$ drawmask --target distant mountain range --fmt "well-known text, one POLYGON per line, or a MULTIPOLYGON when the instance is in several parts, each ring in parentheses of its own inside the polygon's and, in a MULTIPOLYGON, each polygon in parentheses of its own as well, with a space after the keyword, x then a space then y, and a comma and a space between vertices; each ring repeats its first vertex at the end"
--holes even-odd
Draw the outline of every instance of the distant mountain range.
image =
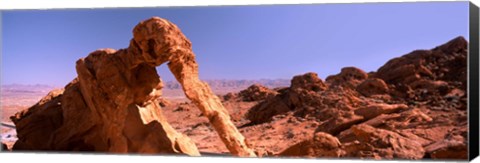
MULTIPOLYGON (((205 80, 213 90, 223 89, 227 89, 234 90, 244 89, 254 84, 260 84, 267 87, 271 88, 284 87, 290 86, 290 80, 286 79, 271 79, 249 80, 229 80, 224 79, 220 80, 205 80)), ((180 84, 176 81, 166 81, 164 84, 164 89, 181 89, 181 88, 180 84)))
MULTIPOLYGON (((232 80, 221 79, 217 80, 203 80, 208 83, 213 90, 225 89, 228 90, 235 90, 244 89, 254 84, 260 84, 270 88, 285 87, 290 86, 290 80, 286 79, 270 79, 248 80, 232 80)), ((9 84, 7 85, 1 85, 1 92, 23 92, 28 91, 35 92, 39 92, 49 91, 58 87, 48 85, 40 84, 27 85, 23 84, 9 84)), ((172 90, 181 89, 180 84, 176 81, 166 81, 164 84, 164 89, 168 89, 172 90)))
POLYGON ((9 84, 7 85, 1 85, 1 91, 2 93, 9 92, 32 92, 30 93, 37 92, 47 92, 55 88, 56 87, 42 84, 24 85, 26 84, 9 84))

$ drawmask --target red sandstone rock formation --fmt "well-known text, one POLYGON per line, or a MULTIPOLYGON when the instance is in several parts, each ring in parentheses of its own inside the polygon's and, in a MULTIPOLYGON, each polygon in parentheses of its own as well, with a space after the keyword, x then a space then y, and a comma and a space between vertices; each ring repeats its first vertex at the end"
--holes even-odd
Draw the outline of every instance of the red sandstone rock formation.
POLYGON ((319 157, 323 158, 324 157, 339 157, 344 156, 345 152, 342 148, 341 144, 337 138, 329 134, 321 132, 317 132, 312 139, 306 140, 294 145, 280 153, 279 156, 302 157, 310 157, 314 158, 319 157))
MULTIPOLYGON (((207 116, 232 154, 246 156, 254 155, 243 138, 230 121, 230 116, 234 117, 235 122, 242 125, 241 132, 248 136, 258 155, 306 157, 352 157, 386 159, 400 158, 405 159, 463 159, 467 158, 466 67, 467 41, 460 37, 452 40, 445 44, 430 50, 417 50, 389 61, 375 72, 366 73, 358 68, 351 67, 343 68, 339 74, 328 77, 324 83, 314 72, 296 76, 292 79, 290 87, 271 90, 256 84, 238 94, 234 93, 224 96, 224 105, 238 110, 229 115, 205 83, 198 80, 198 74, 190 43, 175 26, 165 20, 153 18, 138 25, 134 31, 134 38, 127 49, 115 50, 105 49, 94 52, 77 63, 78 77, 62 90, 53 91, 34 106, 12 118, 18 129, 19 140, 13 149, 99 151, 154 153, 173 153, 199 155, 195 145, 185 136, 176 132, 166 121, 159 108, 162 84, 155 72, 155 66, 167 62, 193 104, 179 106, 171 111, 189 114, 197 105, 203 112, 185 116, 192 130, 199 126, 207 128, 205 120, 198 124, 189 123, 192 116, 203 115, 207 116), (245 107, 237 107, 236 99, 254 106, 249 110, 245 107), (251 122, 244 126, 243 114, 247 111, 245 118, 251 122)), ((189 133, 206 134, 202 131, 189 133)))
POLYGON ((272 90, 262 85, 258 84, 253 84, 246 89, 241 91, 237 94, 238 93, 229 93, 223 96, 224 101, 225 100, 229 100, 234 99, 242 101, 247 102, 259 101, 268 99, 273 97, 278 94, 278 92, 274 90, 272 90))
POLYGON ((466 90, 467 68, 467 41, 462 37, 458 37, 445 44, 429 50, 417 50, 401 57, 395 58, 389 61, 376 72, 373 76, 383 79, 395 92, 393 95, 418 101, 423 101, 428 100, 428 96, 441 96, 446 94, 453 88, 458 88, 462 90, 466 90))
POLYGON ((375 95, 384 95, 389 93, 389 89, 387 84, 381 79, 375 78, 369 78, 359 84, 356 88, 357 91, 363 95, 369 97, 375 95))
MULTIPOLYGON (((376 72, 367 73, 354 67, 343 68, 340 74, 329 76, 325 83, 313 75, 294 76, 290 88, 279 90, 279 94, 256 105, 248 113, 246 117, 254 124, 273 124, 280 118, 290 115, 319 122, 315 132, 320 133, 327 133, 339 139, 342 147, 347 153, 341 157, 422 159, 423 158, 446 159, 466 159, 467 135, 460 132, 452 132, 466 129, 467 119, 466 110, 466 66, 467 42, 461 36, 430 50, 417 50, 401 57, 390 60, 376 72), (309 85, 318 85, 318 87, 309 87, 309 85), (293 82, 298 79, 303 82, 293 82), (460 75, 455 78, 454 74, 460 75)), ((296 144, 284 152, 279 153, 280 156, 304 156, 315 157, 315 152, 305 153, 291 151, 299 151, 300 145, 296 144)), ((316 151, 304 144, 306 151, 316 151)), ((311 139, 302 142, 315 142, 311 139)), ((324 156, 317 153, 318 157, 324 156)))
MULTIPOLYGON (((11 150, 53 150, 47 142, 48 142, 53 132, 61 126, 63 122, 63 115, 61 106, 63 97, 62 94, 65 90, 61 89, 51 91, 36 104, 28 109, 15 114, 11 119, 15 123, 18 137, 18 139, 11 150)), ((84 117, 79 116, 80 119, 84 117)))
POLYGON ((175 131, 167 122, 161 112, 158 99, 161 95, 162 84, 157 74, 155 67, 167 62, 170 69, 181 85, 186 95, 203 113, 210 121, 227 147, 234 156, 255 156, 254 152, 247 145, 244 138, 237 130, 231 121, 229 115, 218 98, 212 92, 207 84, 198 79, 198 66, 191 48, 191 43, 174 24, 164 19, 155 17, 139 23, 133 30, 134 37, 128 48, 119 50, 105 49, 98 50, 77 61, 76 68, 78 76, 62 90, 52 92, 36 105, 23 112, 18 114, 11 118, 16 125, 19 139, 15 145, 13 150, 72 150, 99 151, 119 153, 175 153, 193 155, 200 155, 194 143, 187 137, 175 131))
POLYGON ((328 76, 326 79, 326 82, 331 84, 332 85, 340 85, 345 88, 354 88, 364 80, 368 78, 368 74, 362 70, 358 68, 354 67, 344 67, 346 68, 342 68, 341 72, 339 74, 335 75, 328 76))
MULTIPOLYGON (((326 89, 326 86, 316 73, 306 73, 306 74, 295 76, 291 81, 291 87, 284 89, 278 90, 279 94, 272 98, 266 100, 253 108, 247 113, 247 117, 252 123, 256 124, 266 122, 270 120, 274 115, 285 113, 292 110, 296 110, 298 108, 305 110, 305 113, 313 107, 320 106, 319 96, 318 98, 316 93, 326 89)), ((299 114, 305 114, 300 112, 299 112, 299 114)))
POLYGON ((245 89, 247 90, 240 91, 239 94, 243 99, 245 101, 258 101, 263 100, 274 97, 274 96, 279 93, 275 91, 261 85, 255 84, 245 89))
POLYGON ((291 89, 296 90, 294 89, 299 89, 316 92, 317 91, 321 91, 326 89, 326 85, 324 83, 321 79, 319 79, 318 75, 315 73, 310 72, 302 75, 294 76, 291 82, 291 89))
POLYGON ((468 146, 467 137, 468 133, 466 128, 462 128, 462 129, 453 130, 446 135, 445 136, 443 140, 440 140, 425 147, 426 152, 427 152, 429 157, 435 159, 467 159, 468 157, 468 146))
POLYGON ((400 111, 400 110, 404 110, 408 108, 408 106, 404 104, 396 104, 392 105, 384 104, 373 104, 365 107, 361 107, 355 110, 355 114, 363 117, 367 119, 371 119, 383 114, 388 114, 400 111))
POLYGON ((352 130, 357 140, 353 143, 349 144, 345 144, 346 155, 352 157, 382 158, 391 159, 395 158, 406 159, 419 159, 423 158, 425 152, 421 144, 404 137, 394 132, 386 130, 381 129, 377 129, 367 125, 362 124, 362 125, 353 126, 352 130))

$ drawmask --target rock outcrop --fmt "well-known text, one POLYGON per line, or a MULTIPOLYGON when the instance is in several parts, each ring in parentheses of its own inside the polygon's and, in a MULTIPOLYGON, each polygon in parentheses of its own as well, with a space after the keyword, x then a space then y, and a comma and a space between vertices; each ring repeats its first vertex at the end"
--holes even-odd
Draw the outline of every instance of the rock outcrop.
POLYGON ((391 105, 387 104, 373 104, 365 107, 361 107, 355 110, 355 114, 363 117, 366 119, 371 119, 383 114, 388 114, 400 111, 400 110, 404 110, 408 108, 408 106, 404 104, 395 104, 391 105))
POLYGON ((377 78, 369 78, 359 84, 356 88, 357 91, 363 95, 369 97, 375 95, 384 95, 389 93, 389 89, 387 84, 381 79, 377 78))
POLYGON ((251 86, 244 90, 239 92, 239 94, 243 99, 243 101, 258 101, 263 100, 274 97, 278 93, 275 91, 261 85, 255 84, 251 86))
POLYGON ((306 105, 313 106, 319 106, 318 100, 316 100, 316 95, 318 91, 326 90, 326 86, 316 73, 306 73, 306 74, 295 76, 291 81, 291 87, 279 90, 278 91, 279 93, 274 97, 266 100, 260 103, 251 109, 249 111, 246 116, 253 124, 257 124, 269 121, 275 115, 285 113, 289 111, 294 110, 298 107, 304 109, 310 109, 306 105))
MULTIPOLYGON (((11 150, 54 150, 48 143, 52 134, 63 124, 63 116, 61 104, 62 104, 63 95, 64 89, 58 89, 50 92, 44 97, 36 104, 26 110, 16 113, 11 119, 14 123, 16 127, 18 139, 11 150)), ((79 116, 78 118, 84 118, 79 116)))
POLYGON ((238 93, 232 93, 232 92, 225 95, 223 97, 224 100, 230 100, 234 99, 238 101, 248 102, 259 101, 265 100, 273 97, 278 94, 278 92, 274 90, 268 88, 262 85, 258 84, 253 84, 246 89, 242 90, 238 93))
POLYGON ((340 73, 336 75, 329 76, 326 78, 326 82, 331 84, 332 85, 339 85, 345 88, 349 88, 353 89, 364 80, 368 78, 368 74, 362 70, 358 68, 354 67, 344 67, 346 68, 342 68, 340 73))
POLYGON ((341 144, 337 138, 329 134, 321 132, 317 132, 312 139, 306 140, 296 144, 285 150, 277 155, 284 157, 314 157, 312 158, 319 157, 323 158, 326 157, 335 157, 333 158, 344 156, 345 152, 342 148, 341 144))
MULTIPOLYGON (((466 103, 466 67, 467 43, 464 38, 459 37, 430 50, 417 50, 389 61, 375 72, 366 73, 362 70, 354 67, 343 68, 339 74, 330 76, 324 82, 312 73, 296 76, 292 80, 290 87, 279 90, 275 97, 267 99, 253 107, 248 113, 246 117, 253 124, 270 125, 281 121, 281 117, 288 117, 292 115, 303 121, 310 120, 317 122, 315 133, 327 133, 339 139, 342 148, 346 153, 340 157, 384 158, 419 159, 425 158, 442 159, 466 159, 467 137, 457 131, 465 130, 467 122, 466 103)), ((312 152, 307 142, 312 142, 313 138, 291 147, 277 155, 294 156, 323 157, 323 154, 312 152), (301 146, 305 146, 303 153, 294 151, 300 151, 301 146)))
POLYGON ((318 91, 322 91, 326 89, 326 86, 323 81, 319 78, 317 74, 315 73, 310 72, 305 74, 296 76, 292 78, 291 83, 291 87, 290 89, 294 90, 299 89, 304 90, 317 92, 318 91))
POLYGON ((462 90, 466 90, 467 68, 467 48, 468 42, 462 37, 458 37, 442 45, 430 50, 416 50, 401 57, 395 58, 389 61, 376 72, 373 76, 382 79, 391 87, 394 92, 393 95, 403 98, 419 101, 425 101, 430 100, 429 97, 436 96, 442 96, 449 92, 452 88, 458 88, 462 90))
POLYGON ((437 142, 433 144, 426 147, 427 152, 428 152, 430 158, 435 159, 467 159, 468 157, 468 147, 466 143, 461 141, 457 141, 446 140, 438 142, 437 142))
POLYGON ((427 152, 429 157, 433 159, 468 159, 468 147, 467 136, 468 134, 466 129, 462 129, 458 130, 453 130, 446 135, 445 136, 443 140, 440 140, 425 147, 426 152, 427 152))
POLYGON ((391 159, 395 158, 404 159, 420 159, 424 157, 425 150, 423 149, 422 145, 416 142, 402 136, 394 132, 386 130, 381 129, 377 129, 367 125, 364 124, 360 125, 352 126, 352 130, 357 140, 350 144, 345 144, 346 155, 350 157, 373 158, 382 158, 391 159))
POLYGON ((158 99, 161 95, 162 84, 157 74, 155 67, 167 62, 169 68, 181 85, 186 95, 203 113, 210 121, 222 140, 233 155, 240 156, 255 156, 254 152, 247 145, 245 139, 238 131, 231 121, 229 115, 218 98, 212 92, 207 84, 198 79, 198 66, 191 48, 191 44, 176 25, 164 19, 154 17, 138 24, 133 31, 133 37, 128 48, 119 50, 107 49, 100 49, 77 61, 76 68, 78 76, 62 90, 53 91, 34 106, 23 112, 17 114, 10 119, 16 124, 19 139, 12 149, 17 150, 46 150, 67 151, 71 150, 86 151, 97 151, 119 153, 173 153, 193 155, 200 155, 194 143, 186 136, 177 132, 168 124, 161 111, 158 99))

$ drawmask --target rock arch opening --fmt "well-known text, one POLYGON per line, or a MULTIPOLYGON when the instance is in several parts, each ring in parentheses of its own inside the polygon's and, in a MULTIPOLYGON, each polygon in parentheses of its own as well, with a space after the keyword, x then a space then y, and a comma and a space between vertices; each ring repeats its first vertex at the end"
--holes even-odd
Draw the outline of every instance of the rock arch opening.
POLYGON ((208 119, 231 154, 238 156, 255 156, 253 150, 249 148, 244 137, 231 122, 229 114, 223 106, 218 97, 214 95, 209 86, 198 78, 198 68, 190 42, 182 33, 176 25, 162 18, 153 17, 138 24, 133 31, 133 37, 128 48, 119 50, 107 49, 100 49, 77 61, 76 65, 77 77, 62 90, 45 98, 58 100, 47 100, 11 118, 18 128, 30 121, 54 120, 58 125, 49 128, 35 133, 19 133, 19 138, 13 149, 59 150, 83 150, 87 147, 96 151, 123 153, 137 152, 142 153, 174 153, 192 155, 200 155, 196 146, 188 137, 175 131, 166 120, 162 113, 157 100, 162 94, 161 90, 163 85, 157 73, 156 67, 166 63, 169 69, 181 85, 186 97, 194 103, 208 119), (46 108, 50 108, 52 114, 39 113, 46 108), (71 145, 80 144, 78 148, 71 145))

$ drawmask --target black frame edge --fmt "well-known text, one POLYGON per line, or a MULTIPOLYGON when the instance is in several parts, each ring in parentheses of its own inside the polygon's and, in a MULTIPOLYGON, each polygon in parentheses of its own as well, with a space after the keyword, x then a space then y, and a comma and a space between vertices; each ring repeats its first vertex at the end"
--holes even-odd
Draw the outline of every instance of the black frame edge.
POLYGON ((470 161, 479 156, 479 151, 479 30, 480 32, 479 23, 479 8, 474 4, 470 1, 469 8, 469 54, 468 59, 469 63, 468 67, 469 71, 468 100, 469 131, 468 146, 469 146, 468 153, 470 161))

